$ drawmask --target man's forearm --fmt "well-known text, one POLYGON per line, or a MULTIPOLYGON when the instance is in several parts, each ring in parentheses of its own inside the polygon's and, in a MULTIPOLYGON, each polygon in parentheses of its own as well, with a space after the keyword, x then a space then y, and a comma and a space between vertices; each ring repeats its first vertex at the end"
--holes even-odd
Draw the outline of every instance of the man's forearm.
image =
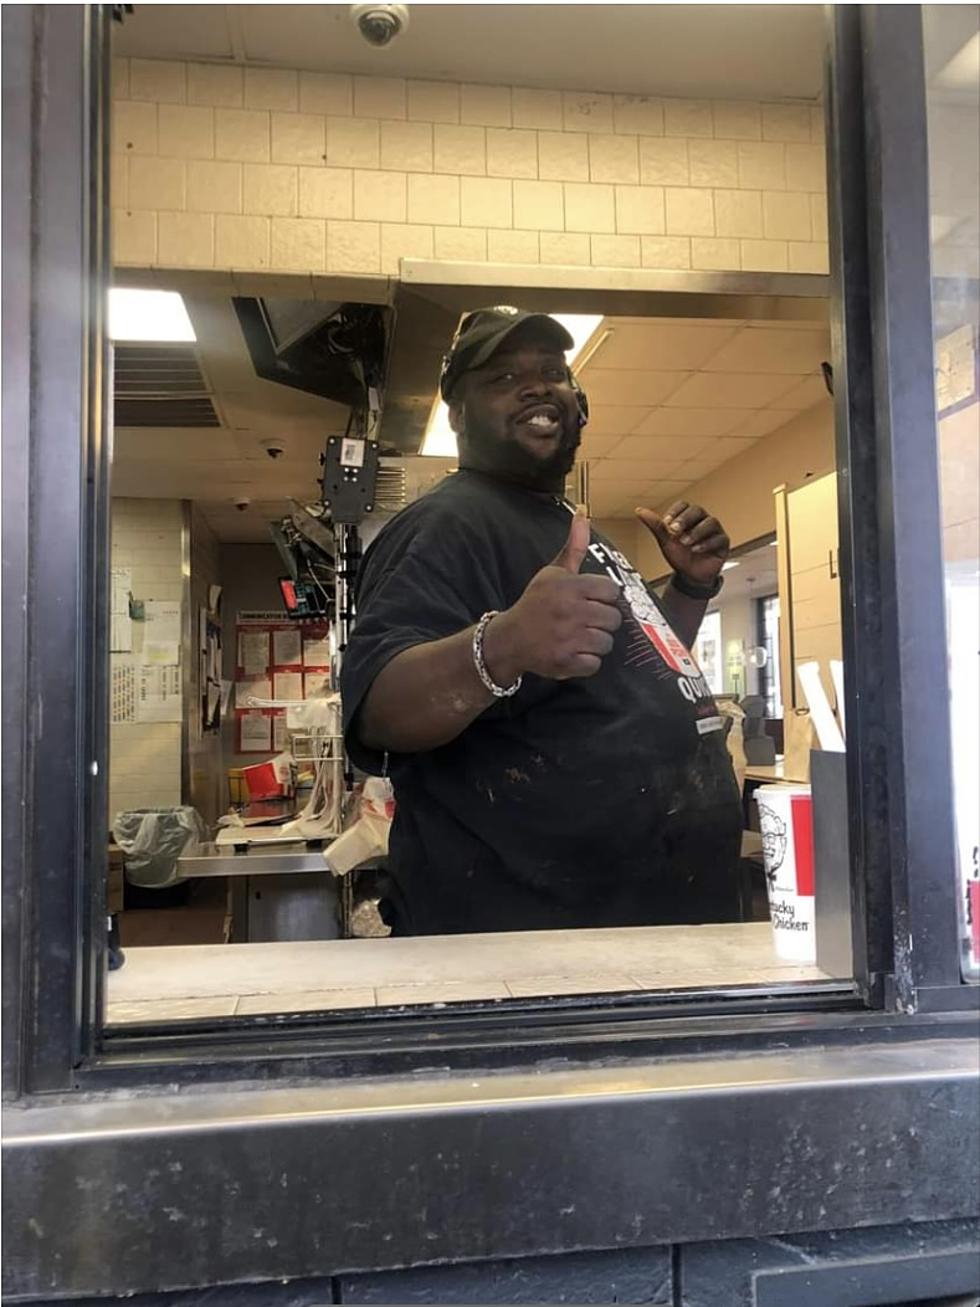
POLYGON ((708 600, 694 599, 683 594, 675 588, 671 579, 664 591, 661 600, 661 605, 671 625, 677 634, 689 648, 694 644, 707 606, 708 600))
MULTIPOLYGON (((473 626, 452 636, 406 649, 390 661, 376 677, 366 697, 359 717, 359 735, 363 744, 372 749, 400 753, 426 752, 451 742, 494 702, 494 697, 478 676, 473 656, 473 626)), ((488 673, 502 686, 510 685, 519 674, 508 646, 504 614, 495 617, 486 630, 484 648, 488 673)))

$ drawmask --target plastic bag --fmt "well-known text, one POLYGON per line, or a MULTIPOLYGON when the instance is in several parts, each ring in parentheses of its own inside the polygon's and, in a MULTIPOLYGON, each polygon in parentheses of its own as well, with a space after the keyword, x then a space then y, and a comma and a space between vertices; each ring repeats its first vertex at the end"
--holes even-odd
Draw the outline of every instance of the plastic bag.
POLYGON ((333 873, 337 875, 346 874, 369 859, 387 855, 390 829, 395 809, 393 790, 389 780, 371 777, 365 781, 358 808, 358 816, 354 823, 324 851, 325 860, 333 873))
POLYGON ((177 860, 181 855, 195 855, 208 838, 208 831, 200 815, 192 806, 133 810, 118 814, 113 824, 113 834, 116 842, 123 851, 125 876, 133 885, 149 888, 164 888, 178 881, 177 860))
POLYGON ((720 700, 717 705, 719 714, 722 718, 730 721, 731 725, 726 738, 726 742, 740 794, 743 790, 747 764, 744 747, 743 724, 746 715, 740 705, 730 700, 720 700))

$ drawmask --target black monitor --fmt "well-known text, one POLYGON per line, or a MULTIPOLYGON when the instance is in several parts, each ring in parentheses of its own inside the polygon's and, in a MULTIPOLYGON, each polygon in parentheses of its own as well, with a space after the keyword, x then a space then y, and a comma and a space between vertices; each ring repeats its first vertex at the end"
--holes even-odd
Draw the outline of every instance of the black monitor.
POLYGON ((294 580, 290 577, 279 577, 279 585, 283 601, 287 614, 290 618, 305 619, 324 617, 328 614, 328 595, 322 588, 302 580, 294 580))

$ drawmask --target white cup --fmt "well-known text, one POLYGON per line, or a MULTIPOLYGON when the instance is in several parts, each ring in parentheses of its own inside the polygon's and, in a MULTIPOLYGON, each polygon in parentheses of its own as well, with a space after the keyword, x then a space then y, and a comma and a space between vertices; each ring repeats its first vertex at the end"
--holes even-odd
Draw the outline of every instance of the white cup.
POLYGON ((770 915, 773 928, 775 952, 780 958, 806 963, 816 962, 814 864, 812 828, 812 799, 810 786, 771 785, 758 788, 754 796, 759 812, 770 915))

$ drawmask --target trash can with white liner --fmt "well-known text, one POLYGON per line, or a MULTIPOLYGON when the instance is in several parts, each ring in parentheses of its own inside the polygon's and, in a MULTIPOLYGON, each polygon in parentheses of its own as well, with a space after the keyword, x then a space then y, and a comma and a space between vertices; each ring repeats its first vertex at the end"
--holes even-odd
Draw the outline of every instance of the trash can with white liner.
POLYGON ((190 806, 123 811, 113 822, 113 835, 124 855, 125 878, 132 884, 144 888, 163 889, 178 881, 177 864, 181 855, 193 856, 208 839, 207 827, 197 810, 190 806))

